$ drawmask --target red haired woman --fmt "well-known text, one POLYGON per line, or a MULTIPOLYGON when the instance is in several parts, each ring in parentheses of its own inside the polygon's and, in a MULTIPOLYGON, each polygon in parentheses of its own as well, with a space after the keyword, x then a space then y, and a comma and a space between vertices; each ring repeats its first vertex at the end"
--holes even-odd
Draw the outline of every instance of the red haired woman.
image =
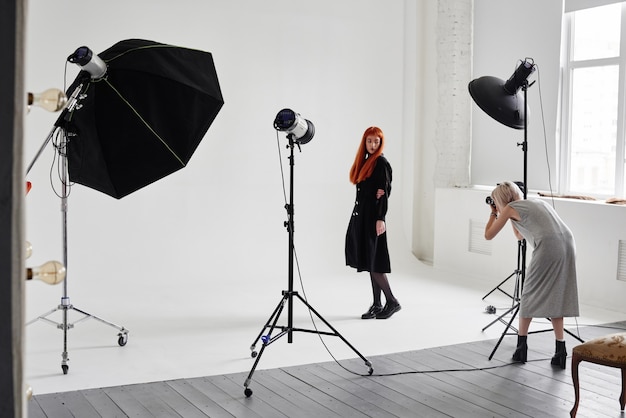
POLYGON ((391 191, 392 169, 382 152, 384 147, 384 135, 381 129, 377 127, 370 127, 365 130, 353 164, 350 171, 350 181, 356 185, 356 200, 347 231, 345 247, 346 265, 355 268, 359 272, 366 271, 370 273, 373 296, 373 305, 362 315, 362 319, 387 319, 402 308, 394 296, 391 290, 387 275, 390 271, 390 261, 387 242, 385 218, 388 205, 388 199, 391 191), (383 308, 381 301, 381 292, 384 293, 386 303, 383 308))

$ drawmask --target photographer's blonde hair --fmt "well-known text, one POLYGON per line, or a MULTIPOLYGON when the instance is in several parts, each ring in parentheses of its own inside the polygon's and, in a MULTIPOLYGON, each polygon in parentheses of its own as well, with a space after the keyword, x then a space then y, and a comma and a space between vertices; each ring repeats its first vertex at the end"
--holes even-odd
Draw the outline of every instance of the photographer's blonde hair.
POLYGON ((498 210, 502 210, 509 203, 513 201, 523 199, 523 194, 520 188, 513 182, 509 181, 505 181, 497 185, 497 187, 493 190, 491 195, 497 206, 498 210))

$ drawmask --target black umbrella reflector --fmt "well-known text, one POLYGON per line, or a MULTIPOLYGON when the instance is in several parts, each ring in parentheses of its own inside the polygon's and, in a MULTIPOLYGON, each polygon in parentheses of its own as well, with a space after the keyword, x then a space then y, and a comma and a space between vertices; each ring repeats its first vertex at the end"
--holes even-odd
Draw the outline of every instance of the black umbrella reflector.
POLYGON ((66 116, 63 125, 69 139, 67 146, 69 175, 71 180, 119 199, 180 169, 185 167, 224 103, 211 53, 144 40, 132 39, 119 42, 98 55, 107 65, 106 75, 99 79, 92 78, 88 71, 81 71, 68 90, 69 95, 82 85, 77 104, 66 116))

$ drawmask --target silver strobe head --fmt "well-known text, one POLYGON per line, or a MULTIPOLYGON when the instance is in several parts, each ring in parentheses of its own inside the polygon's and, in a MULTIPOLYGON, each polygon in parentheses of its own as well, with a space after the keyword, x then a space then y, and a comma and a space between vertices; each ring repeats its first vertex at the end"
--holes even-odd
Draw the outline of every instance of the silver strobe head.
POLYGON ((301 117, 301 115, 290 109, 282 109, 276 116, 274 123, 274 128, 279 131, 287 132, 291 136, 293 140, 301 144, 305 144, 311 141, 315 133, 314 125, 308 120, 301 117))
POLYGON ((92 79, 100 79, 105 76, 107 70, 107 66, 101 58, 93 53, 87 46, 81 46, 72 54, 67 59, 68 62, 79 65, 82 69, 90 74, 92 79))

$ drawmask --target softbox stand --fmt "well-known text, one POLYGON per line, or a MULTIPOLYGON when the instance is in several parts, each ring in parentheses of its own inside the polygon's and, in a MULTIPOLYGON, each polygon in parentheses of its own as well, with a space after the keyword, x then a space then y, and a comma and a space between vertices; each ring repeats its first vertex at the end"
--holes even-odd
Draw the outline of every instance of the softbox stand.
MULTIPOLYGON (((483 331, 493 324, 498 321, 504 322, 503 317, 511 313, 511 317, 490 355, 488 360, 492 359, 503 339, 507 335, 517 335, 517 330, 512 325, 515 318, 519 313, 521 296, 524 284, 526 269, 526 241, 522 240, 518 242, 518 266, 516 270, 516 276, 515 293, 513 297, 513 306, 503 314, 483 329, 483 331), (514 333, 509 333, 509 329, 514 330, 514 333)), ((524 134, 523 142, 516 144, 522 148, 523 154, 523 198, 527 200, 527 184, 528 140, 528 125, 527 117, 528 113, 527 94, 529 84, 526 79, 521 87, 524 94, 524 122, 523 126, 524 134)), ((564 331, 582 343, 582 339, 565 328, 564 331)), ((529 331, 529 334, 548 332, 552 329, 545 329, 543 330, 529 331)), ((550 318, 545 318, 550 321, 550 318)))
MULTIPOLYGON (((26 323, 27 326, 39 320, 49 324, 63 331, 63 347, 61 367, 64 375, 68 373, 68 344, 67 331, 72 328, 78 323, 88 319, 94 319, 118 330, 118 346, 125 346, 128 340, 128 334, 129 330, 78 308, 70 303, 67 286, 68 281, 67 276, 62 284, 62 293, 61 302, 58 306, 26 323), (72 324, 68 320, 68 313, 72 310, 84 315, 72 324), (58 311, 62 311, 62 322, 56 322, 47 317, 58 311)), ((64 134, 62 140, 57 150, 61 167, 61 194, 62 230, 63 263, 67 271, 68 265, 67 227, 68 211, 68 181, 67 148, 67 139, 64 134)), ((68 103, 43 143, 35 157, 28 167, 26 174, 28 174, 48 144, 59 130, 64 126, 66 116, 73 111, 82 88, 84 84, 80 84, 68 99, 68 103)))
POLYGON ((353 346, 297 292, 293 290, 294 274, 294 157, 294 146, 299 144, 294 139, 293 134, 288 134, 290 153, 289 159, 290 163, 290 198, 289 203, 285 205, 287 212, 288 220, 284 223, 289 235, 288 242, 288 290, 283 290, 281 299, 256 338, 251 346, 251 356, 255 361, 244 383, 244 395, 249 398, 253 392, 249 387, 253 375, 264 351, 270 344, 287 334, 288 343, 293 343, 293 332, 304 332, 338 337, 363 360, 369 369, 368 374, 374 373, 371 362, 366 358, 353 346), (294 298, 304 304, 307 309, 327 326, 333 332, 299 328, 293 327, 293 304, 294 298), (287 325, 277 325, 283 310, 287 304, 287 325), (261 349, 257 352, 255 348, 258 341, 262 342, 261 349), (272 335, 274 331, 278 331, 277 335, 272 335))

